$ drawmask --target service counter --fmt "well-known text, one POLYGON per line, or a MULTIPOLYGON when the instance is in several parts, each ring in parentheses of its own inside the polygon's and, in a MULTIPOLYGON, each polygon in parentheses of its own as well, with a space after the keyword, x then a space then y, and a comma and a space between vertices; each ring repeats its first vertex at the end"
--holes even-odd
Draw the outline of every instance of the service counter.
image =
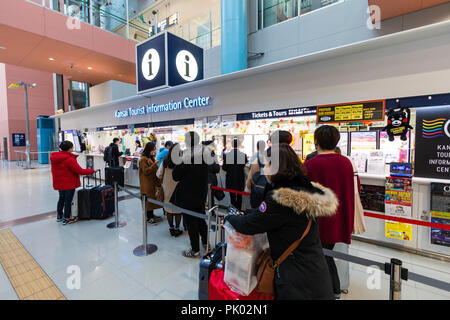
MULTIPOLYGON (((120 165, 125 167, 124 174, 124 182, 126 186, 136 187, 139 188, 139 157, 125 156, 121 156, 119 162, 120 160, 120 165), (127 161, 129 163, 127 166, 127 161)), ((101 177, 103 181, 105 178, 105 163, 103 159, 103 154, 89 153, 90 154, 83 153, 79 153, 77 158, 78 162, 82 168, 91 168, 95 170, 101 170, 101 177)))
MULTIPOLYGON (((413 250, 430 252, 450 256, 450 247, 448 246, 433 244, 431 240, 431 236, 432 228, 423 226, 411 225, 411 234, 412 236, 410 241, 391 238, 386 236, 386 220, 369 217, 365 217, 366 227, 366 233, 355 237, 365 239, 385 242, 391 244, 399 245, 413 250)), ((418 178, 412 177, 412 199, 411 216, 404 217, 410 219, 431 222, 431 183, 450 184, 450 180, 438 179, 418 178)), ((374 174, 360 173, 359 175, 362 187, 368 186, 374 190, 379 186, 380 189, 386 187, 386 179, 390 175, 378 175, 374 174)), ((385 211, 378 210, 364 210, 370 212, 386 215, 385 211)), ((384 195, 380 191, 378 203, 384 202, 384 195)), ((363 206, 365 200, 362 198, 363 206)))

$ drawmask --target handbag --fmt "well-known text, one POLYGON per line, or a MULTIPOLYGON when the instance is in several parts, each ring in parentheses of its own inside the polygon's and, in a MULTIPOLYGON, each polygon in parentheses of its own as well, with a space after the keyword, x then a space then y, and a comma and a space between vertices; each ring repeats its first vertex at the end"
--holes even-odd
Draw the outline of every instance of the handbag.
POLYGON ((364 218, 364 209, 361 202, 359 190, 357 176, 358 178, 358 171, 356 166, 352 159, 350 157, 346 157, 351 161, 354 173, 354 203, 355 201, 354 208, 354 225, 352 234, 361 234, 365 232, 366 230, 364 218))
MULTIPOLYGON (((157 201, 164 202, 164 191, 162 185, 158 185, 160 186, 156 186, 155 191, 155 197, 157 201)), ((161 181, 163 180, 165 171, 164 168, 162 170, 162 175, 160 179, 161 181)), ((161 165, 159 169, 158 167, 158 172, 162 166, 163 167, 163 165, 161 165)))
POLYGON ((293 251, 297 248, 301 241, 305 238, 309 231, 312 223, 311 218, 308 223, 307 227, 301 237, 289 246, 283 254, 274 262, 270 254, 270 249, 266 249, 261 255, 258 259, 256 263, 257 267, 257 285, 256 290, 261 293, 265 293, 275 297, 275 287, 274 283, 275 275, 275 271, 293 251))

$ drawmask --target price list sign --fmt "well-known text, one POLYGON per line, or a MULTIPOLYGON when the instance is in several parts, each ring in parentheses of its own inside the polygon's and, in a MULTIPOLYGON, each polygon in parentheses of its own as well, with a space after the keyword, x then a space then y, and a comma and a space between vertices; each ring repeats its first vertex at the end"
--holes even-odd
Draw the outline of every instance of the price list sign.
POLYGON ((384 121, 385 115, 385 100, 381 100, 377 101, 372 101, 337 105, 317 106, 317 124, 336 123, 346 122, 367 121, 384 121))

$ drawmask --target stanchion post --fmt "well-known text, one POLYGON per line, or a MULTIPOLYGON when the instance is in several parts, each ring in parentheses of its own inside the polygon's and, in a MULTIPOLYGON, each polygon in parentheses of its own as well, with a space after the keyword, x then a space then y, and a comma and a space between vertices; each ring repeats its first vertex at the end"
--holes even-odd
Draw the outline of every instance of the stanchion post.
POLYGON ((147 221, 146 217, 147 213, 146 210, 147 196, 142 194, 141 198, 142 212, 143 234, 143 243, 142 245, 135 248, 133 252, 135 256, 146 256, 151 254, 157 251, 157 246, 153 244, 148 244, 147 235, 147 221))
POLYGON ((124 221, 120 221, 119 219, 118 200, 118 182, 116 181, 114 181, 114 195, 115 215, 115 221, 108 224, 107 227, 108 228, 110 229, 119 228, 126 226, 126 222, 124 221))
POLYGON ((391 260, 390 267, 390 292, 389 296, 390 300, 401 300, 401 292, 402 270, 402 261, 397 259, 392 258, 391 260))

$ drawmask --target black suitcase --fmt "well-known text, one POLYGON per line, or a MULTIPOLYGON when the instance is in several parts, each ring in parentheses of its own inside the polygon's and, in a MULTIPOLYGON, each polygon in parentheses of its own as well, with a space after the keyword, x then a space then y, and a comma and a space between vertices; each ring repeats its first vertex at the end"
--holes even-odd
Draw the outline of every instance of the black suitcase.
POLYGON ((109 185, 113 186, 115 181, 120 186, 124 187, 124 167, 118 166, 120 167, 105 167, 105 185, 109 185))
POLYGON ((214 230, 216 231, 215 242, 215 246, 213 250, 209 252, 202 258, 200 262, 199 273, 199 287, 198 292, 199 300, 209 300, 209 282, 210 276, 213 270, 223 268, 223 263, 226 252, 226 244, 224 241, 224 230, 222 229, 216 230, 216 227, 220 225, 221 218, 217 212, 213 207, 208 213, 208 242, 209 244, 210 232, 211 232, 212 212, 215 211, 215 223, 214 230), (218 241, 218 237, 220 237, 219 242, 218 241))
POLYGON ((108 218, 112 216, 114 212, 114 188, 109 185, 97 187, 90 190, 90 211, 91 219, 104 219, 108 218))
POLYGON ((96 190, 99 186, 99 179, 97 179, 96 174, 98 173, 100 179, 100 170, 97 170, 93 176, 95 183, 95 185, 89 185, 90 179, 92 176, 87 176, 83 177, 83 188, 78 191, 78 218, 81 220, 86 220, 91 218, 91 196, 92 192, 96 190), (84 182, 88 179, 88 185, 84 182))
POLYGON ((209 282, 210 276, 213 270, 224 268, 222 263, 223 259, 223 252, 226 247, 226 243, 218 243, 211 253, 208 254, 203 257, 200 262, 199 275, 199 287, 198 292, 199 300, 209 300, 209 282))

